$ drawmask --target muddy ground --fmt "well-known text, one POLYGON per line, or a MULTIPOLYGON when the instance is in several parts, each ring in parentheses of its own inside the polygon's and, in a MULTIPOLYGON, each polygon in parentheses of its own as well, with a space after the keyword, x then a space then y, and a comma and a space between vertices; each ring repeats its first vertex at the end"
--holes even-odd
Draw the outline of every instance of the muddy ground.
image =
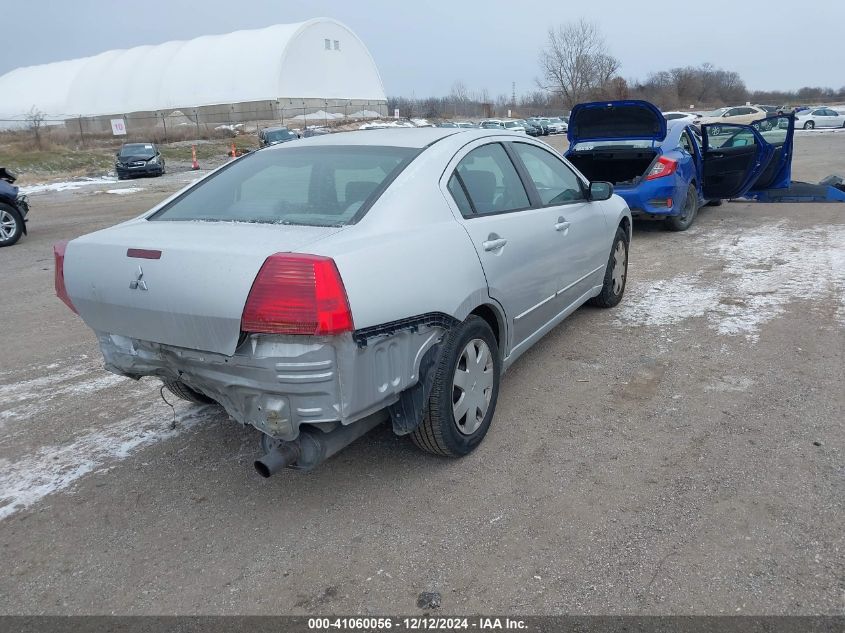
MULTIPOLYGON (((732 203, 704 209, 691 231, 674 235, 650 223, 635 227, 628 294, 615 310, 581 309, 521 358, 503 380, 496 417, 488 437, 476 453, 457 461, 428 456, 381 427, 310 474, 287 471, 265 481, 252 470, 259 433, 232 423, 219 409, 176 404, 177 428, 154 380, 134 382, 103 372, 93 334, 53 294, 51 244, 133 217, 196 176, 182 172, 162 178, 33 194, 30 233, 16 247, 0 249, 0 613, 414 613, 419 592, 441 592, 443 613, 688 613, 844 614, 845 601, 845 205, 732 203), (137 190, 117 196, 104 191, 131 187, 137 190)), ((845 170, 845 133, 797 134, 795 176, 813 180, 845 170)))

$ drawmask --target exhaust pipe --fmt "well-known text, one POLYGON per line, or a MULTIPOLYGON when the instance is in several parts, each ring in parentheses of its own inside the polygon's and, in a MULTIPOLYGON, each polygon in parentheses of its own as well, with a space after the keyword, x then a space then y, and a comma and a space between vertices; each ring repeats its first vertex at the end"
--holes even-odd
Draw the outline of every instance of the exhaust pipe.
POLYGON ((254 462, 255 469, 263 478, 268 478, 283 468, 287 467, 296 462, 300 455, 300 448, 298 442, 285 442, 267 453, 261 458, 254 462))
POLYGON ((389 418, 387 410, 382 410, 349 425, 341 426, 327 433, 314 428, 303 429, 297 439, 290 442, 283 442, 253 463, 257 471, 262 477, 268 478, 283 468, 290 467, 300 470, 311 470, 389 418))

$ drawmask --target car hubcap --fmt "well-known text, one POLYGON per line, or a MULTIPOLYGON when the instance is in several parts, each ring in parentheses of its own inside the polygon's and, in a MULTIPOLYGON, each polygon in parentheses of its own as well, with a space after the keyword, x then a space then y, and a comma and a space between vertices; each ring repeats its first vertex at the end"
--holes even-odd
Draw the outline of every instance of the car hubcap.
POLYGON ((614 295, 620 294, 624 286, 626 271, 626 259, 627 255, 624 243, 620 239, 617 244, 613 254, 613 262, 612 278, 614 295))
POLYGON ((480 427, 488 410, 492 394, 494 378, 494 369, 492 353, 486 342, 480 339, 474 339, 466 345, 461 354, 454 374, 452 399, 454 419, 458 429, 463 435, 471 435, 480 427))
POLYGON ((5 210, 0 210, 0 241, 6 241, 12 238, 15 233, 17 228, 17 224, 14 217, 5 210))

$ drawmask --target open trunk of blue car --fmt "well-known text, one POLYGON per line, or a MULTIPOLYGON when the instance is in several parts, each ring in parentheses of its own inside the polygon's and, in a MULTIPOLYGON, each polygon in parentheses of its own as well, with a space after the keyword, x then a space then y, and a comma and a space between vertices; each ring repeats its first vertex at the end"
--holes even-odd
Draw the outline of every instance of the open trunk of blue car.
POLYGON ((640 182, 650 170, 655 158, 661 153, 655 148, 633 148, 621 146, 610 146, 575 151, 567 155, 570 162, 587 178, 592 181, 608 181, 618 187, 633 186, 640 182))
POLYGON ((616 186, 634 186, 647 174, 661 151, 655 146, 666 137, 667 130, 665 118, 653 104, 637 100, 618 101, 578 104, 572 110, 568 132, 570 147, 566 157, 589 179, 612 182, 616 186))

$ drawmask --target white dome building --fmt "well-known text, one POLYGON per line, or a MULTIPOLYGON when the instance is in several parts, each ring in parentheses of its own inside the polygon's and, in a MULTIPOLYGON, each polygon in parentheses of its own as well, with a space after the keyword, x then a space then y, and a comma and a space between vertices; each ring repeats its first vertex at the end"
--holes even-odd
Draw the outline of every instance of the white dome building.
POLYGON ((333 19, 319 18, 300 23, 279 25, 122 50, 112 50, 90 57, 16 69, 0 77, 0 119, 23 121, 33 107, 45 114, 47 119, 89 119, 125 116, 129 125, 147 120, 153 125, 175 109, 196 122, 221 122, 272 119, 323 110, 338 114, 369 110, 386 113, 386 97, 378 70, 366 46, 351 29, 333 19))

